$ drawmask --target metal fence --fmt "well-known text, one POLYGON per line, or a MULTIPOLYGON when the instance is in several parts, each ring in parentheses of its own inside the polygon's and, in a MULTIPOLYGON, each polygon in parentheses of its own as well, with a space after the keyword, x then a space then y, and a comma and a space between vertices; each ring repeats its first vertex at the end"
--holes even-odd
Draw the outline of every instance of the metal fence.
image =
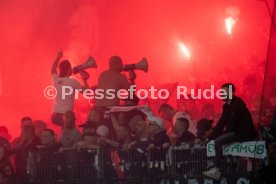
MULTIPOLYGON (((213 164, 214 157, 207 157, 205 145, 183 145, 179 147, 172 147, 168 149, 155 149, 145 152, 136 149, 126 150, 111 150, 107 149, 95 150, 81 150, 72 152, 58 153, 34 152, 30 152, 28 156, 26 167, 16 168, 19 173, 16 173, 16 178, 14 183, 39 183, 43 184, 54 183, 78 183, 82 184, 95 183, 155 183, 191 183, 192 180, 196 183, 212 183, 213 181, 202 176, 202 172, 210 168, 213 164)), ((222 172, 226 178, 232 175, 238 176, 242 176, 249 181, 254 174, 261 166, 265 160, 257 159, 228 156, 224 158, 222 172)))

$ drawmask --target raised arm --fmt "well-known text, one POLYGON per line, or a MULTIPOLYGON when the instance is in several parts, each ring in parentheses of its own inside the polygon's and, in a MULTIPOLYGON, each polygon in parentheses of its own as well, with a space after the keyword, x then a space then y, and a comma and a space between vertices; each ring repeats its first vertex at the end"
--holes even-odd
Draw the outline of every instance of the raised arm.
POLYGON ((51 74, 56 74, 57 72, 57 68, 60 60, 63 56, 63 51, 59 51, 57 54, 56 59, 55 59, 51 69, 51 74))

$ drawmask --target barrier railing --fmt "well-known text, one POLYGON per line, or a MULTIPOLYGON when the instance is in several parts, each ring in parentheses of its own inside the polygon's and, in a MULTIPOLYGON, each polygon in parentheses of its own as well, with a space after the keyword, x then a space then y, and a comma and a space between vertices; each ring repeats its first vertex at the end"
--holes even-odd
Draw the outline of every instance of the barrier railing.
MULTIPOLYGON (((27 163, 24 167, 15 169, 22 172, 16 174, 16 183, 23 183, 27 181, 27 183, 84 183, 140 183, 184 183, 190 180, 192 181, 196 180, 205 183, 210 183, 213 181, 202 176, 202 172, 212 167, 213 163, 214 157, 207 157, 206 145, 194 144, 196 145, 182 145, 178 147, 171 147, 168 149, 155 149, 145 152, 136 149, 124 150, 113 150, 109 149, 93 150, 83 150, 71 152, 57 153, 35 152, 30 152, 28 156, 27 163)), ((249 181, 255 172, 265 163, 265 159, 248 158, 244 157, 238 157, 229 155, 224 157, 222 172, 227 180, 228 175, 240 175, 249 181)))

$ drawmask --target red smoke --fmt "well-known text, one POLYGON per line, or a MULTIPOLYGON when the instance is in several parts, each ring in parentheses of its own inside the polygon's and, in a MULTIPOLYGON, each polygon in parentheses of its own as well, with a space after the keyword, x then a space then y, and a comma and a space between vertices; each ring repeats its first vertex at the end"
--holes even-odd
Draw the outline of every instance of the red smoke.
MULTIPOLYGON (((218 85, 229 80, 238 86, 238 92, 243 89, 242 84, 245 77, 251 73, 255 74, 257 82, 255 88, 257 93, 261 91, 262 81, 262 67, 266 58, 270 24, 270 18, 264 3, 260 1, 249 0, 245 1, 235 0, 186 1, 180 0, 171 1, 165 0, 155 0, 151 1, 145 0, 136 1, 120 0, 115 1, 109 0, 58 0, 0 0, 0 7, 0 101, 0 124, 5 124, 10 130, 13 136, 19 134, 19 124, 21 117, 27 115, 35 119, 43 119, 51 126, 50 119, 52 101, 44 98, 43 91, 46 86, 51 85, 50 68, 57 51, 62 48, 65 56, 75 65, 81 63, 90 55, 94 56, 98 64, 98 69, 88 69, 91 75, 90 84, 95 85, 99 73, 107 68, 108 58, 112 55, 120 55, 127 64, 139 61, 143 57, 147 57, 150 66, 149 73, 137 72, 138 76, 137 83, 138 87, 178 82, 189 87, 194 87, 200 83, 202 87, 212 84, 218 85), (229 6, 239 9, 238 20, 235 25, 235 29, 231 38, 227 36, 224 19, 228 16, 229 6), (189 62, 183 62, 183 58, 179 53, 178 44, 181 40, 188 45, 192 54, 189 62)), ((87 107, 88 103, 82 99, 75 106, 81 111, 87 107)), ((79 118, 86 115, 84 113, 80 113, 79 118)), ((270 4, 272 8, 273 0, 270 4)))

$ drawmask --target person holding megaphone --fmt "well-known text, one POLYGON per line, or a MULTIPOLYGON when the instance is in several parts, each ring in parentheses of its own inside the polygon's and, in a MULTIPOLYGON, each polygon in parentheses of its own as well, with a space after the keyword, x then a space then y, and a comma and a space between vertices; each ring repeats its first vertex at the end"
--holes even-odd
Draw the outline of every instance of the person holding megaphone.
MULTIPOLYGON (((98 80, 97 89, 102 91, 106 94, 108 90, 112 90, 116 94, 119 90, 124 89, 129 90, 130 86, 135 84, 136 75, 134 71, 135 70, 142 70, 146 72, 148 71, 148 64, 146 59, 145 58, 138 63, 136 64, 123 65, 122 59, 118 56, 112 56, 109 60, 109 69, 101 73, 98 80), (120 72, 124 71, 129 72, 129 79, 125 78, 127 77, 120 72)), ((99 107, 104 107, 119 106, 120 104, 120 100, 115 94, 114 98, 110 98, 106 96, 103 97, 105 98, 97 98, 96 97, 94 106, 99 107)))
POLYGON ((55 59, 51 69, 51 73, 53 85, 56 91, 56 96, 55 96, 51 119, 54 124, 62 127, 64 126, 63 115, 68 111, 73 111, 74 107, 75 93, 76 90, 79 90, 81 92, 89 88, 88 82, 87 81, 89 77, 88 73, 84 71, 85 68, 94 67, 95 69, 96 64, 94 63, 96 63, 92 57, 89 57, 87 61, 83 64, 73 68, 71 67, 71 63, 67 60, 60 61, 63 56, 63 51, 59 51, 57 54, 56 59, 55 59), (73 73, 75 74, 79 73, 83 82, 83 86, 75 79, 71 78, 71 77, 73 73), (62 95, 64 87, 68 88, 68 89, 72 90, 72 93, 65 96, 63 93, 62 95), (92 62, 93 66, 91 64, 92 62))

